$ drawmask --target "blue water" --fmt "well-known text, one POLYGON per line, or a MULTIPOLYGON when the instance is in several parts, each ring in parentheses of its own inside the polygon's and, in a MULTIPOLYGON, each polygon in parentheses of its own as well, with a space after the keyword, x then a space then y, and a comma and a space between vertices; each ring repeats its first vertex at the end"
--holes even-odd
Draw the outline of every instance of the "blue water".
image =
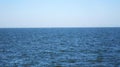
POLYGON ((27 28, 29 29, 22 28, 14 29, 16 28, 7 29, 9 28, 3 29, 1 27, 0 32, 0 67, 120 67, 120 28, 39 28, 27 28))

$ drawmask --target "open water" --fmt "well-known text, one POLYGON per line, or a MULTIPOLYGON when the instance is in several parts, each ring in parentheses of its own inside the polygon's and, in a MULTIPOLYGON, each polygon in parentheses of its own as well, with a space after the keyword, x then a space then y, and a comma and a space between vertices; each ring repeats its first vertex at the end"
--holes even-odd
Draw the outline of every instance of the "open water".
POLYGON ((0 67, 120 67, 120 28, 1 28, 0 31, 0 67))

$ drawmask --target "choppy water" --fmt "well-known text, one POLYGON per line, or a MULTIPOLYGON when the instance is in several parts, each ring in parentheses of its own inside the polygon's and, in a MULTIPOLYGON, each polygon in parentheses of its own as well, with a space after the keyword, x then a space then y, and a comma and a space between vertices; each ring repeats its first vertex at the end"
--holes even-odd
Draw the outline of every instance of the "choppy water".
POLYGON ((120 28, 58 28, 34 29, 26 29, 22 28, 24 29, 0 29, 0 67, 120 67, 120 28))

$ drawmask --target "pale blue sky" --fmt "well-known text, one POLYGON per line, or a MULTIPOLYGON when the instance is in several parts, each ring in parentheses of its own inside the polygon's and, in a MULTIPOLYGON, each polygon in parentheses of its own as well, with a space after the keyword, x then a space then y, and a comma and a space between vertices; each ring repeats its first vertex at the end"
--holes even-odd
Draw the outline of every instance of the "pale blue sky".
POLYGON ((120 27, 120 0, 0 0, 0 27, 120 27))

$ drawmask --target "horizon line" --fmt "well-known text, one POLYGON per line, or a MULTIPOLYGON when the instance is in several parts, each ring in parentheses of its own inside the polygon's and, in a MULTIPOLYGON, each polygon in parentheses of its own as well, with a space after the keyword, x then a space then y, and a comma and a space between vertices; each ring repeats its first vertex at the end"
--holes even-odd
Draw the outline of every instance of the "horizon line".
POLYGON ((120 27, 108 26, 104 27, 106 26, 102 27, 0 27, 0 29, 5 28, 120 28, 120 27))

